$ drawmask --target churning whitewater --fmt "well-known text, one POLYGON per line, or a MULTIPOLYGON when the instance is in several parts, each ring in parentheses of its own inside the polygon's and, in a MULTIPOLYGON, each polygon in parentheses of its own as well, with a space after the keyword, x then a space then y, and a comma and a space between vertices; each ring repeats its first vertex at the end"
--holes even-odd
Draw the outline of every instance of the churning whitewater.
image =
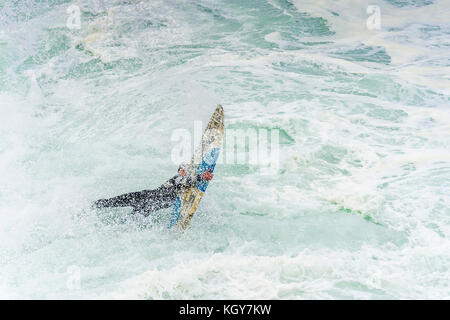
POLYGON ((450 298, 450 24, 448 18, 449 0, 308 0, 76 0, 28 1, 8 0, 0 2, 0 298, 125 299, 362 299, 450 298), (221 161, 215 169, 215 175, 188 229, 180 234, 167 229, 171 209, 160 210, 149 216, 132 215, 127 208, 100 210, 91 208, 94 200, 157 187, 175 174, 179 163, 172 161, 178 130, 194 133, 197 121, 206 122, 218 103, 225 109, 225 131, 277 133, 277 169, 266 173, 260 165, 249 160, 248 148, 236 146, 236 158, 243 155, 246 161, 221 161))

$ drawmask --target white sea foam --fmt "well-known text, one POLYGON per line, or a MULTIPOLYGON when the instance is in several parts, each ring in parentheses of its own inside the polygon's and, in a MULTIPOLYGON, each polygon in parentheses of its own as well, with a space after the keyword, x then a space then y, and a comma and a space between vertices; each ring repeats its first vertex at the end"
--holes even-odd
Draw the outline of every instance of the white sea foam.
POLYGON ((294 1, 295 7, 284 1, 198 1, 151 1, 149 11, 136 10, 136 3, 112 1, 106 10, 82 8, 84 13, 80 31, 65 28, 67 4, 50 7, 40 3, 29 9, 19 7, 17 12, 32 12, 32 18, 4 19, 0 38, 0 70, 0 298, 138 298, 149 299, 206 298, 330 299, 341 298, 450 298, 448 287, 450 190, 448 46, 448 2, 438 1, 419 7, 381 3, 381 30, 369 30, 366 26, 368 1, 294 1), (166 231, 168 209, 148 218, 128 215, 128 210, 95 211, 89 208, 93 200, 158 186, 175 172, 177 165, 170 162, 172 131, 181 128, 193 130, 195 120, 206 120, 217 103, 224 105, 227 128, 276 129, 280 132, 279 173, 261 176, 258 166, 220 164, 188 231, 177 235, 166 231), (80 289, 68 288, 67 283, 73 265, 80 270, 80 289), (109 24, 108 9, 115 13, 115 25, 109 24))

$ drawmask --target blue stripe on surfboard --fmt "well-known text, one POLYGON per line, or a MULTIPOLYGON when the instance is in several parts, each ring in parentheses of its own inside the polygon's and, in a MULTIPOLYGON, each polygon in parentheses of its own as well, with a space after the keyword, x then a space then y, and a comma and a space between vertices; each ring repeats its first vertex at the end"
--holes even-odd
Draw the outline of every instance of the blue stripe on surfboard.
POLYGON ((180 216, 181 210, 181 200, 178 196, 174 203, 173 210, 170 219, 168 228, 172 228, 176 223, 178 220, 180 216))
MULTIPOLYGON (((211 173, 214 171, 217 160, 219 156, 220 150, 219 148, 213 148, 209 153, 204 156, 201 164, 197 167, 196 171, 196 175, 205 173, 209 168, 211 173)), ((197 188, 203 192, 205 192, 207 187, 210 181, 206 181, 202 180, 202 181, 197 183, 197 188)))
MULTIPOLYGON (((212 148, 208 154, 204 155, 202 159, 202 163, 198 166, 196 170, 196 174, 204 174, 209 168, 211 173, 214 171, 217 160, 220 152, 220 148, 212 148)), ((168 228, 172 228, 177 222, 180 216, 182 207, 181 199, 179 197, 175 200, 168 228)), ((197 183, 197 188, 203 192, 205 192, 208 185, 210 181, 202 181, 197 183)))

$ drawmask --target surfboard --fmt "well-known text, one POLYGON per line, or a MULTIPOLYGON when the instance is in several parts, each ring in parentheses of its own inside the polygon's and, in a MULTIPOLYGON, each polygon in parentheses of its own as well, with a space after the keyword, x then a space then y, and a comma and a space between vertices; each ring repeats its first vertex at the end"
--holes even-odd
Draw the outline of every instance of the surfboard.
MULTIPOLYGON (((202 135, 200 146, 195 151, 187 169, 187 173, 194 177, 196 175, 202 174, 209 170, 213 173, 221 150, 224 132, 224 113, 222 105, 218 105, 202 135)), ((169 228, 183 230, 187 228, 200 203, 210 182, 203 180, 190 188, 184 189, 179 193, 175 201, 169 223, 169 228)))

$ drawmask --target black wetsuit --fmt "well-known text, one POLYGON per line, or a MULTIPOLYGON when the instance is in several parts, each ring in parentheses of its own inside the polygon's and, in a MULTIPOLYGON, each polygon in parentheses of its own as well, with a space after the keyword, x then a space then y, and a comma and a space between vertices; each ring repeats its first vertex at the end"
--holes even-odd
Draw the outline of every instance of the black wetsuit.
POLYGON ((146 216, 154 211, 170 207, 176 199, 178 193, 181 189, 190 187, 202 180, 202 175, 184 177, 180 175, 177 175, 172 178, 156 189, 129 193, 108 199, 101 199, 95 202, 94 206, 98 208, 107 207, 133 207, 133 213, 140 213, 146 216))

